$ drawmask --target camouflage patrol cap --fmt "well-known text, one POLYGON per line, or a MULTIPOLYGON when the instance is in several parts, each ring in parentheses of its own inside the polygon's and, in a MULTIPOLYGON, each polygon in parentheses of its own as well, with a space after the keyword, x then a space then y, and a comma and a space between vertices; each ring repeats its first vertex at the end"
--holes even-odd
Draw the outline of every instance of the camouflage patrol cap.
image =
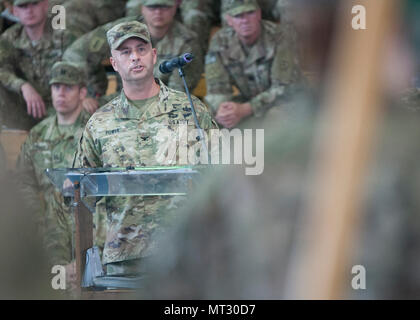
POLYGON ((77 65, 73 63, 65 61, 59 61, 54 64, 51 71, 51 79, 49 83, 51 85, 57 83, 65 84, 70 85, 79 85, 83 86, 86 84, 84 71, 77 65))
POLYGON ((119 24, 108 30, 107 34, 107 38, 109 45, 112 50, 115 50, 126 40, 133 37, 139 38, 151 44, 150 34, 146 25, 137 21, 131 21, 129 22, 124 22, 119 24))
POLYGON ((17 6, 19 5, 23 5, 29 3, 36 3, 41 1, 43 0, 14 0, 13 3, 13 5, 17 6))
POLYGON ((223 13, 229 14, 231 16, 235 16, 246 12, 254 11, 260 8, 256 0, 223 0, 223 2, 222 9, 223 13))
POLYGON ((177 3, 176 2, 175 0, 141 0, 141 4, 145 6, 158 6, 156 5, 165 6, 173 6, 177 3))

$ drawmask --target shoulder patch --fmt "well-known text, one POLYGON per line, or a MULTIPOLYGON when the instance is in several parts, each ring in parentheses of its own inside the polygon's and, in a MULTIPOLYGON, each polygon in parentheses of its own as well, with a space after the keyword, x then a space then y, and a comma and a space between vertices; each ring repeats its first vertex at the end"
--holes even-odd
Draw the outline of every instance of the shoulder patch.
POLYGON ((93 37, 89 44, 89 51, 92 52, 98 52, 103 46, 105 42, 105 39, 101 38, 103 37, 96 36, 94 37, 93 37))

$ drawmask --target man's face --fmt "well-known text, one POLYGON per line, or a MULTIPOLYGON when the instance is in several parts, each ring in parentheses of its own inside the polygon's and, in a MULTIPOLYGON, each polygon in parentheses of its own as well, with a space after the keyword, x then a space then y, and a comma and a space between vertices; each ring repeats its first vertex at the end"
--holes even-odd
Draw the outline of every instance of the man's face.
POLYGON ((53 105, 57 113, 64 114, 62 115, 70 114, 74 112, 78 109, 80 102, 85 98, 86 94, 86 89, 82 88, 78 85, 71 85, 59 83, 51 84, 51 90, 53 105))
POLYGON ((247 12, 234 16, 226 15, 227 24, 232 27, 240 38, 251 38, 259 36, 261 25, 260 27, 261 19, 261 11, 259 8, 258 10, 247 12))
POLYGON ((142 13, 145 19, 146 23, 149 27, 158 28, 163 28, 169 26, 173 22, 175 14, 176 14, 177 6, 165 6, 158 5, 154 6, 142 6, 142 13))
POLYGON ((38 25, 42 23, 47 19, 48 9, 48 0, 44 0, 34 3, 29 3, 13 7, 13 12, 16 17, 18 17, 22 24, 26 27, 33 27, 38 25))
POLYGON ((128 82, 133 81, 153 79, 153 71, 157 58, 156 49, 152 48, 151 44, 144 41, 138 38, 129 38, 120 45, 117 50, 112 50, 112 56, 110 60, 113 67, 120 75, 123 81, 128 82))

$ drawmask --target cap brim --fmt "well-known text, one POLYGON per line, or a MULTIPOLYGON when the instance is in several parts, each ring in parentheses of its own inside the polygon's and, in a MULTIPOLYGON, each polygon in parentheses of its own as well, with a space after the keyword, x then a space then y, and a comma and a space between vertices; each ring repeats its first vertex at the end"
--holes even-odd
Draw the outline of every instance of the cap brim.
POLYGON ((57 84, 57 83, 61 84, 72 85, 81 85, 83 84, 76 81, 63 80, 59 79, 54 79, 49 82, 49 85, 57 84))
POLYGON ((19 2, 15 4, 12 4, 16 6, 17 6, 30 3, 37 3, 43 0, 31 0, 29 1, 25 1, 19 2))
POLYGON ((137 33, 130 33, 122 37, 112 45, 112 49, 115 50, 116 50, 120 47, 123 42, 130 38, 138 38, 146 42, 146 43, 150 43, 150 40, 145 37, 140 35, 137 33))
POLYGON ((255 11, 259 9, 258 7, 253 4, 248 4, 230 10, 225 13, 229 14, 230 16, 234 16, 247 12, 255 11))

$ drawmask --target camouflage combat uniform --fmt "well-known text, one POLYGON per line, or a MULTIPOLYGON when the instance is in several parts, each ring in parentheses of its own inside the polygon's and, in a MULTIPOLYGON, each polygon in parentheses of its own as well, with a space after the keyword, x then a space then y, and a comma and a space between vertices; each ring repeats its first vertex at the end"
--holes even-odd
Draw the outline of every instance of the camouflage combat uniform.
POLYGON ((300 71, 298 65, 296 52, 294 49, 295 45, 290 38, 290 28, 262 20, 262 32, 258 40, 252 47, 245 49, 232 28, 228 27, 223 28, 216 33, 211 42, 208 54, 206 55, 205 70, 207 89, 206 101, 215 113, 222 101, 233 101, 243 103, 250 102, 255 117, 261 117, 271 107, 280 105, 289 85, 297 82, 300 77, 300 71), (234 97, 234 87, 240 92, 234 97))
POLYGON ((29 82, 40 95, 44 101, 49 115, 54 114, 54 109, 52 108, 49 84, 50 74, 50 69, 55 62, 61 60, 65 49, 76 39, 79 34, 68 29, 64 30, 53 30, 50 19, 46 23, 46 28, 42 37, 37 43, 32 43, 21 24, 14 25, 8 29, 1 35, 0 40, 0 110, 3 114, 3 120, 5 125, 9 127, 29 130, 37 121, 28 115, 26 104, 21 94, 21 87, 25 82, 29 82))
POLYGON ((63 5, 66 10, 66 23, 71 28, 79 31, 83 34, 92 30, 101 25, 120 18, 124 16, 126 0, 56 0, 51 3, 50 1, 51 8, 54 5, 63 5))
POLYGON ((86 123, 90 116, 87 112, 83 110, 76 121, 73 125, 66 126, 57 124, 57 115, 50 116, 32 128, 22 147, 21 153, 18 159, 17 167, 21 172, 22 180, 27 197, 33 208, 40 207, 39 202, 39 192, 44 193, 44 201, 48 205, 48 197, 52 194, 53 186, 43 171, 48 168, 68 168, 72 166, 76 151, 76 147, 86 123))
MULTIPOLYGON (((83 167, 105 167, 160 166, 157 158, 161 144, 157 134, 159 130, 167 128, 176 131, 178 124, 186 124, 191 128, 195 128, 189 104, 185 94, 171 89, 160 82, 160 91, 158 96, 151 98, 144 110, 138 109, 128 101, 123 90, 119 96, 97 111, 88 122, 79 147, 76 166, 83 167)), ((150 243, 151 234, 161 227, 170 210, 176 207, 183 197, 176 197, 148 196, 146 197, 131 197, 105 198, 101 203, 97 203, 97 212, 95 223, 97 236, 95 240, 96 244, 103 248, 103 264, 135 259, 149 255, 154 245, 150 243), (106 239, 101 238, 101 234, 106 234, 106 239)), ((205 130, 216 127, 206 106, 197 99, 193 97, 200 125, 205 130)))
MULTIPOLYGON (((167 74, 162 74, 159 70, 159 66, 162 61, 175 57, 187 52, 193 53, 195 57, 191 63, 184 67, 185 77, 190 90, 194 89, 197 85, 203 71, 203 58, 201 49, 198 44, 196 34, 175 20, 172 27, 163 39, 156 41, 152 39, 152 44, 157 50, 158 57, 154 70, 155 77, 159 78, 167 85, 171 88, 181 91, 185 91, 182 81, 177 71, 167 74)), ((106 31, 118 24, 123 22, 135 20, 143 23, 145 19, 141 16, 136 17, 128 17, 117 20, 100 27, 84 35, 74 42, 66 51, 64 55, 64 59, 70 61, 80 63, 84 63, 88 71, 89 77, 89 90, 91 95, 100 96, 104 94, 107 86, 107 81, 106 74, 101 62, 110 57, 110 51, 106 39, 106 31)))
POLYGON ((200 42, 203 52, 207 52, 208 45, 211 28, 214 25, 220 24, 219 18, 220 14, 220 0, 183 0, 180 6, 180 12, 183 24, 198 34, 198 38, 200 42))
MULTIPOLYGON (((35 218, 40 231, 45 240, 46 246, 49 252, 50 259, 55 263, 68 263, 71 259, 71 244, 73 223, 69 208, 63 205, 63 199, 45 174, 45 168, 71 168, 74 161, 78 143, 81 137, 84 127, 90 116, 83 108, 75 122, 70 125, 59 125, 57 115, 49 117, 33 127, 23 145, 17 163, 17 167, 19 174, 19 182, 27 204, 36 214, 35 218)), ((62 62, 57 62, 52 69, 52 77, 50 84, 84 85, 84 74, 77 66, 62 62)))

